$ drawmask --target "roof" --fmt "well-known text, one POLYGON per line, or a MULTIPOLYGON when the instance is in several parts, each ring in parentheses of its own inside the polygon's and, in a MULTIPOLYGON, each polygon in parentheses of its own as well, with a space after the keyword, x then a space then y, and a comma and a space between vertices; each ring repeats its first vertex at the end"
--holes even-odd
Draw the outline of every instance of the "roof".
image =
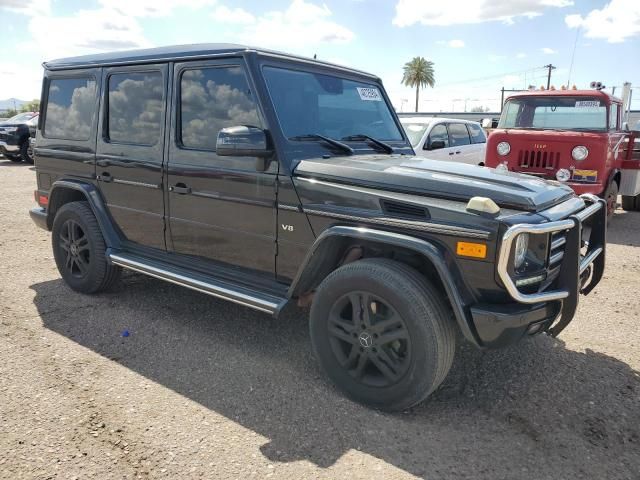
POLYGON ((430 117, 426 116, 411 116, 403 115, 399 116, 401 123, 422 123, 426 124, 431 123, 435 121, 442 122, 447 122, 470 123, 480 123, 476 121, 457 118, 440 117, 434 116, 430 117))
POLYGON ((565 96, 574 97, 579 96, 592 97, 602 97, 607 100, 621 102, 619 98, 600 90, 593 89, 577 90, 567 89, 569 90, 530 90, 511 94, 507 98, 526 96, 565 96))
POLYGON ((53 60, 43 63, 43 67, 49 70, 60 70, 90 67, 150 63, 179 60, 204 59, 218 56, 239 54, 247 52, 255 52, 259 54, 284 58, 306 62, 310 62, 320 65, 348 71, 375 78, 377 77, 369 73, 357 70, 323 61, 266 49, 262 49, 239 44, 221 43, 205 43, 199 44, 179 45, 103 53, 58 59, 53 60))

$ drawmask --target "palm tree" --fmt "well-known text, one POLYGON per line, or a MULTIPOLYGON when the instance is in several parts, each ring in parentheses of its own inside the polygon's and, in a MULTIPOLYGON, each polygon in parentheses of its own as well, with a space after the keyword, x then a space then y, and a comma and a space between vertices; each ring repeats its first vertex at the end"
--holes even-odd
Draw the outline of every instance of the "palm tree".
POLYGON ((407 86, 416 88, 416 96, 415 111, 418 112, 419 92, 420 87, 434 87, 435 83, 434 64, 422 57, 414 57, 413 59, 405 64, 403 68, 404 72, 403 75, 402 83, 407 86))

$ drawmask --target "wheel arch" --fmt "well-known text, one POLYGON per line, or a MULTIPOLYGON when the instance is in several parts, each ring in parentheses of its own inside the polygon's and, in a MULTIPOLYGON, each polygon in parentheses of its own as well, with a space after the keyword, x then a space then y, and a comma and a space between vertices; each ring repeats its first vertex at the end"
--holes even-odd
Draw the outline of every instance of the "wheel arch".
POLYGON ((326 229, 314 242, 289 289, 288 298, 298 297, 312 291, 334 270, 344 264, 363 258, 351 253, 362 245, 374 245, 400 256, 407 253, 421 261, 420 273, 432 280, 436 287, 446 293, 457 323, 465 338, 476 345, 481 345, 466 312, 467 308, 441 250, 432 243, 426 240, 388 231, 346 226, 336 226, 326 229))
POLYGON ((92 183, 66 179, 54 182, 49 193, 49 202, 47 208, 47 228, 51 230, 58 210, 65 204, 76 201, 86 201, 89 205, 98 222, 104 238, 107 247, 118 247, 120 244, 120 237, 113 224, 109 216, 103 200, 97 188, 92 183))

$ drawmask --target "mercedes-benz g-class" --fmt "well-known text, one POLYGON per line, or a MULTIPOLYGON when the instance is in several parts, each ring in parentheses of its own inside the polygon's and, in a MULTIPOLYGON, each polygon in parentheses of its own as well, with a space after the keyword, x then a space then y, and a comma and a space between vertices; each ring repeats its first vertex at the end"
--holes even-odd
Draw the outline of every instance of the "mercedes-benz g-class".
POLYGON ((603 201, 591 195, 577 196, 569 187, 519 174, 416 157, 378 77, 324 62, 257 49, 225 44, 184 46, 70 58, 45 63, 43 93, 36 146, 37 204, 30 214, 36 223, 51 232, 55 260, 63 280, 77 292, 92 293, 112 287, 123 267, 277 316, 290 301, 310 309, 310 337, 317 359, 330 378, 351 398, 388 411, 407 408, 426 398, 445 379, 455 353, 457 332, 479 348, 497 348, 544 331, 557 335, 574 316, 580 293, 588 293, 602 278, 605 260, 606 209, 603 201))

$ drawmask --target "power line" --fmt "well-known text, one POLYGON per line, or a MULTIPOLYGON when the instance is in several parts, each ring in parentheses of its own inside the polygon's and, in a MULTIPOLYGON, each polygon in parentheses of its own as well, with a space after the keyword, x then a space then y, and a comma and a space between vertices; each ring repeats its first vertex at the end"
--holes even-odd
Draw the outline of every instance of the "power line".
POLYGON ((489 76, 470 79, 464 80, 445 83, 444 85, 440 84, 437 84, 437 87, 446 87, 451 85, 455 85, 476 82, 487 80, 491 80, 497 78, 503 77, 509 75, 524 74, 530 72, 534 72, 541 69, 547 67, 535 67, 530 69, 508 72, 502 73, 489 76))

